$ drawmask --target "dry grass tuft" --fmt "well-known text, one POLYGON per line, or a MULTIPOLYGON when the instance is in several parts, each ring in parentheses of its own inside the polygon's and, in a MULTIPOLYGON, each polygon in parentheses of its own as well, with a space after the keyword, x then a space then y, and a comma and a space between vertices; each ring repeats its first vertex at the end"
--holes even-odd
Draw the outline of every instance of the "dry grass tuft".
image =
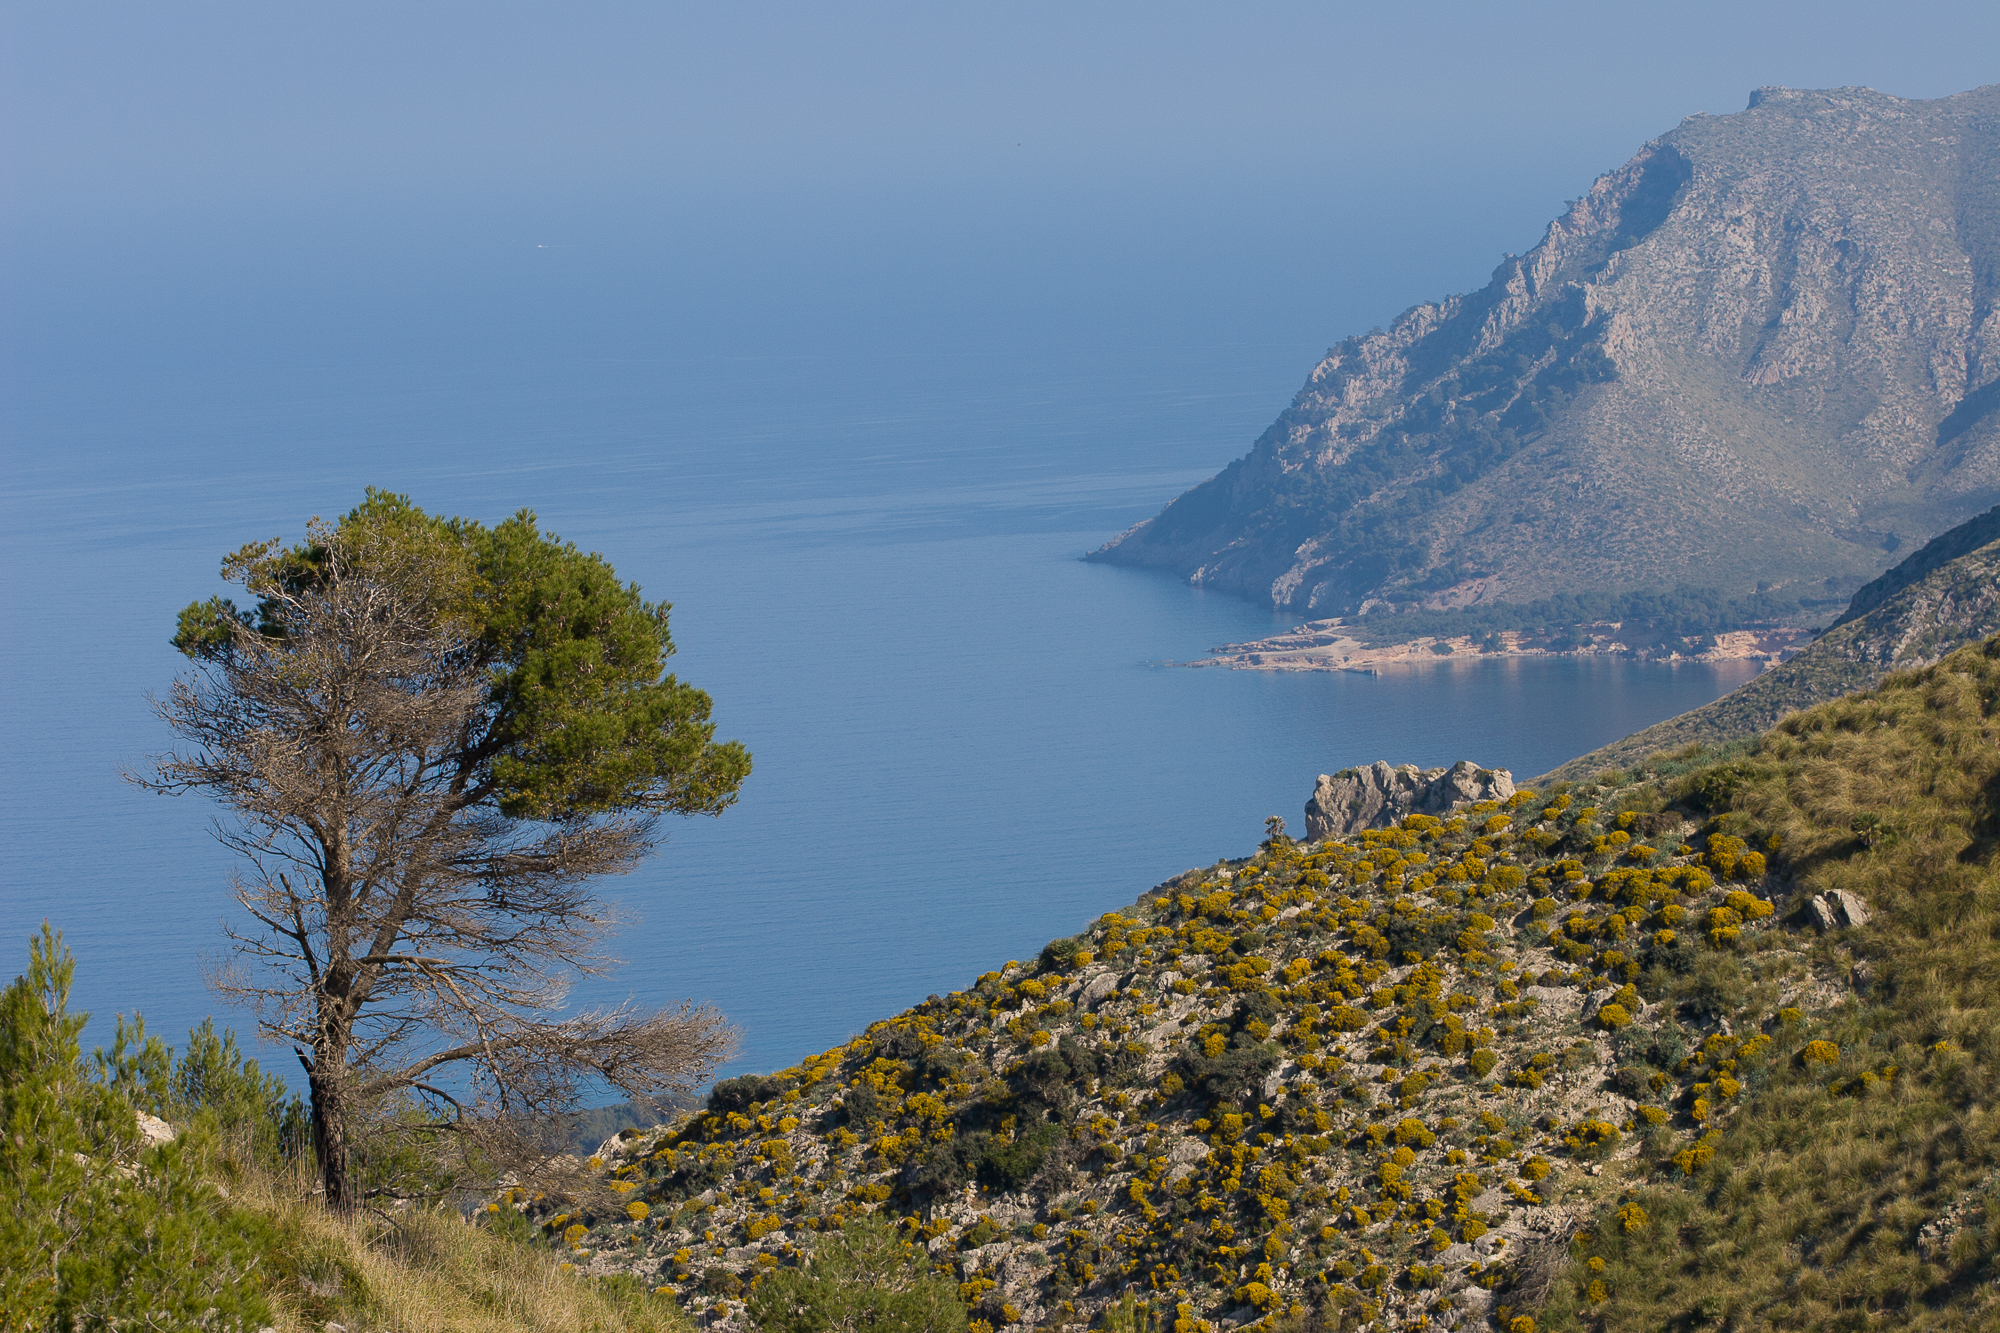
POLYGON ((247 1206, 268 1216, 282 1238, 282 1251, 271 1256, 273 1305, 279 1310, 279 1333, 318 1333, 331 1321, 357 1331, 389 1330, 400 1333, 686 1333, 692 1327, 673 1300, 654 1295, 632 1278, 590 1280, 563 1268, 560 1257, 541 1247, 510 1240, 448 1213, 417 1211, 389 1223, 371 1214, 346 1223, 335 1218, 292 1183, 254 1175, 239 1182, 236 1197, 247 1206))
POLYGON ((1716 1136, 1713 1160, 1683 1181, 1652 1184, 1636 1193, 1651 1222, 1633 1235, 1603 1216, 1578 1243, 1567 1291, 1542 1312, 1542 1327, 1971 1330, 2000 1324, 2000 1099, 2000 656, 2000 637, 1956 652, 1934 666, 1787 719, 1729 767, 1738 784, 1722 823, 1733 832, 1781 840, 1797 904, 1834 889, 1860 894, 1876 913, 1870 927, 1821 939, 1815 961, 1821 975, 1867 979, 1782 1038, 1795 1051, 1812 1039, 1838 1045, 1838 1066, 1775 1061, 1771 1075, 1716 1136))

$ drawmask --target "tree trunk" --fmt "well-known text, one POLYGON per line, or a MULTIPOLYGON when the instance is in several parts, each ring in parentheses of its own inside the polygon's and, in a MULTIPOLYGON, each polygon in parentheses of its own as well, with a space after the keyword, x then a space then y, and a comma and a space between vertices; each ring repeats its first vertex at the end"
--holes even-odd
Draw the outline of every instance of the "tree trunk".
POLYGON ((313 1143, 324 1192, 324 1204, 337 1215, 350 1215, 358 1205, 350 1181, 348 1135, 349 1108, 344 1085, 344 1060, 341 1053, 322 1053, 314 1061, 308 1080, 312 1114, 313 1143))

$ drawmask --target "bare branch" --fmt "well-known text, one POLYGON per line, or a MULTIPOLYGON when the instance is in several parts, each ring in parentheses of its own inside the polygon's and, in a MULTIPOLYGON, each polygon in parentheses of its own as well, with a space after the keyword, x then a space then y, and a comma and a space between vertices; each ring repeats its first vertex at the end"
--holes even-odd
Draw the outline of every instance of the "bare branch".
POLYGON ((232 886, 250 926, 227 930, 233 948, 259 975, 217 969, 211 984, 255 1009, 263 1032, 297 1044, 312 1087, 317 1149, 330 1204, 352 1205, 345 1146, 375 1109, 420 1096, 452 1110, 449 1124, 398 1122, 401 1132, 458 1131, 488 1159, 531 1164, 534 1118, 561 1115, 598 1084, 638 1097, 693 1086, 726 1056, 734 1035, 708 1007, 562 1015, 572 980, 609 966, 599 950, 614 919, 591 890, 597 878, 632 870, 655 845, 655 814, 642 803, 540 823, 502 815, 490 767, 507 745, 496 733, 489 667, 474 650, 456 600, 463 554, 437 533, 399 545, 319 524, 309 576, 275 547, 245 549, 234 570, 261 601, 261 614, 152 705, 180 743, 130 780, 157 793, 209 795, 233 817, 214 833, 247 864, 232 886))

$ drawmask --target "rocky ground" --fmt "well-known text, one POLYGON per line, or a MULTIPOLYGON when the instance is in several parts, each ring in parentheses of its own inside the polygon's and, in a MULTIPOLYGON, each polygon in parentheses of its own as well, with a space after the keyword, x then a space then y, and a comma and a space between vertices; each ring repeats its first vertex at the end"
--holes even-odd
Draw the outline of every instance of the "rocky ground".
POLYGON ((1620 1204, 1644 1157, 1701 1163, 1711 1129, 1786 1043, 1799 1014, 1848 992, 1852 979, 1806 962, 1804 912, 1789 914, 1758 850, 1657 807, 1657 796, 1584 787, 1545 797, 1532 792, 1311 844, 1275 836, 1253 857, 1183 874, 1028 962, 1010 962, 961 991, 931 999, 794 1068, 719 1084, 707 1109, 609 1141, 593 1161, 625 1199, 623 1209, 574 1215, 552 1200, 508 1197, 589 1272, 637 1272, 713 1325, 740 1327, 743 1298, 762 1274, 806 1255, 818 1235, 865 1211, 886 1211, 958 1281, 979 1333, 1005 1327, 1083 1328, 1131 1292, 1180 1332, 1271 1324, 1305 1308, 1340 1309, 1382 1328, 1473 1328, 1533 1306, 1537 1284, 1556 1280, 1583 1219, 1620 1204), (1746 984, 1765 1022, 1736 1031, 1713 1015, 1740 1011, 1746 984))

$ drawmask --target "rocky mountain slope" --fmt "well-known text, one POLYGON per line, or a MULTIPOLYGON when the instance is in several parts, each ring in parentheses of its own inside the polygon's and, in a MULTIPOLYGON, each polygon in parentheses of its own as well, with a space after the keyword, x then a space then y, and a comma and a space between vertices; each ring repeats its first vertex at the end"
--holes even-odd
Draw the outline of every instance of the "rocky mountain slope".
POLYGON ((1562 765, 1538 781, 1571 780, 1691 745, 1712 746, 1753 736, 1789 713, 1874 685, 1891 672, 1929 665, 1959 647, 2000 631, 2000 505, 1934 539, 1856 594, 1847 612, 1797 656, 1766 671, 1716 702, 1664 721, 1562 765))
POLYGON ((1737 115, 1690 117, 1575 200, 1528 255, 1506 257, 1483 291, 1414 306, 1386 330, 1349 338, 1331 351, 1249 454, 1095 553, 1094 559, 1162 569, 1297 612, 1342 616, 1382 606, 1439 608, 1682 585, 1746 594, 1763 584, 1809 596, 1844 592, 1878 572, 1894 549, 1959 522, 2000 495, 2000 84, 1934 101, 1910 101, 1865 89, 1761 89, 1737 115))
POLYGON ((957 1281, 979 1332, 1131 1322, 1132 1302, 1175 1333, 1242 1327, 1501 1328, 1757 1326, 1818 1328, 1849 1306, 1875 1311, 1853 1327, 1973 1327, 1994 1315, 2000 1130, 1976 1109, 2000 1092, 1999 958, 1982 956, 1919 989, 1919 943, 1953 929, 1953 948, 1992 951, 1991 811, 2000 639, 1787 721, 1747 758, 1625 786, 1563 785, 1305 844, 1275 834, 1252 856, 1185 873, 1026 962, 1011 962, 792 1068, 719 1084, 705 1110, 607 1142, 596 1161, 624 1206, 580 1213, 551 1199, 508 1198, 588 1272, 639 1274, 712 1324, 741 1328, 745 1293, 851 1216, 880 1211, 957 1281))

